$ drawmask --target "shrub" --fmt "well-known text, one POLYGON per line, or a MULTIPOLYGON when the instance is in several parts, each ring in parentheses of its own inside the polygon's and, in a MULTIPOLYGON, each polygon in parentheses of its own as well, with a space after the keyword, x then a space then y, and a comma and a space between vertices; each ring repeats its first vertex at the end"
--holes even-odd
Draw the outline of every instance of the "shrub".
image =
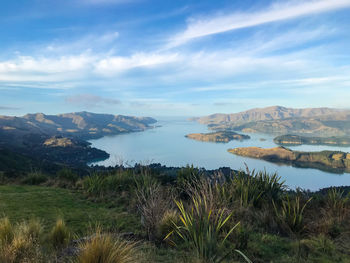
POLYGON ((149 175, 141 175, 135 179, 136 187, 136 192, 138 205, 138 209, 141 215, 141 222, 145 228, 147 233, 148 239, 154 241, 157 239, 157 229, 159 224, 163 217, 165 212, 169 209, 170 205, 170 198, 169 193, 165 192, 165 191, 155 179, 149 175))
POLYGON ((339 190, 335 188, 332 188, 328 191, 327 196, 327 205, 329 210, 332 214, 334 216, 340 221, 343 220, 347 210, 347 204, 349 200, 349 196, 345 196, 344 191, 339 190))
POLYGON ((274 201, 278 200, 283 192, 286 188, 285 181, 281 181, 281 177, 276 173, 272 174, 270 174, 265 171, 261 171, 257 173, 253 170, 253 172, 249 175, 256 179, 256 182, 262 193, 265 200, 274 200, 274 201))
POLYGON ((162 218, 158 224, 157 229, 158 227, 157 235, 158 233, 158 239, 164 240, 167 235, 174 230, 174 223, 176 226, 179 222, 179 217, 177 211, 173 210, 166 210, 162 218))
POLYGON ((70 169, 66 168, 64 168, 57 172, 57 176, 60 181, 61 184, 68 183, 70 185, 75 185, 79 178, 79 176, 70 169))
POLYGON ((51 244, 55 249, 59 249, 65 247, 69 243, 71 236, 71 234, 65 223, 63 219, 59 218, 59 220, 58 218, 55 225, 52 229, 49 235, 49 239, 51 243, 51 244))
POLYGON ((44 174, 40 172, 32 172, 28 174, 27 175, 22 181, 22 183, 30 185, 38 185, 43 183, 47 181, 48 179, 48 177, 44 174))
POLYGON ((79 247, 80 248, 80 252, 77 257, 77 261, 80 263, 129 263, 138 262, 135 256, 136 252, 135 243, 129 242, 124 241, 120 239, 115 239, 109 234, 102 234, 100 230, 101 229, 97 229, 95 234, 93 235, 91 239, 81 243, 79 247))
POLYGON ((283 227, 287 227, 287 230, 294 234, 300 234, 304 228, 304 219, 303 214, 305 209, 307 205, 313 198, 308 199, 302 206, 299 195, 294 197, 296 198, 292 199, 287 195, 286 195, 284 200, 282 200, 282 204, 279 209, 273 200, 272 200, 277 220, 281 225, 283 227))
POLYGON ((261 188, 261 186, 257 183, 258 181, 252 176, 247 175, 242 172, 239 172, 234 178, 232 183, 234 187, 233 193, 235 200, 239 201, 240 206, 245 207, 252 206, 250 205, 257 206, 258 206, 261 200, 261 198, 264 192, 261 188))
POLYGON ((188 247, 190 247, 195 251, 197 258, 205 262, 221 262, 230 254, 224 252, 224 246, 225 242, 228 237, 238 225, 239 223, 232 227, 228 232, 224 234, 223 228, 231 217, 232 213, 227 214, 224 209, 220 209, 217 211, 212 211, 209 207, 206 199, 204 195, 203 197, 192 198, 192 205, 190 208, 186 209, 184 205, 181 201, 175 201, 180 213, 179 218, 181 222, 180 224, 175 224, 175 230, 169 233, 166 238, 168 238, 174 233, 182 239, 188 247))
POLYGON ((188 197, 187 192, 187 188, 190 184, 190 186, 195 186, 198 181, 203 177, 202 171, 200 169, 196 168, 192 165, 190 166, 188 165, 184 168, 182 168, 178 171, 176 179, 176 183, 181 195, 184 197, 188 197))
POLYGON ((83 188, 86 192, 86 193, 98 196, 102 196, 104 192, 105 188, 106 177, 105 176, 95 173, 93 174, 88 176, 83 179, 83 188))

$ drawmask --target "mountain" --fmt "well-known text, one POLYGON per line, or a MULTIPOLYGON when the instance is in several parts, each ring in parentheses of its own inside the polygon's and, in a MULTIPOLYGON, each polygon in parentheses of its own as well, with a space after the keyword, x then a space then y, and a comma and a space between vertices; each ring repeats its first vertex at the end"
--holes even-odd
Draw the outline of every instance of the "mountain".
POLYGON ((135 117, 119 115, 105 114, 99 114, 87 112, 78 112, 74 113, 71 113, 55 115, 46 115, 42 113, 30 114, 20 117, 0 116, 0 136, 6 134, 21 135, 30 134, 59 135, 73 137, 78 137, 81 139, 88 139, 101 137, 107 135, 113 135, 128 132, 141 131, 147 129, 149 125, 155 123, 155 119, 147 117, 135 117))
POLYGON ((208 125, 210 129, 217 130, 234 130, 246 132, 257 132, 273 134, 283 134, 290 133, 304 135, 333 136, 347 136, 350 132, 350 110, 344 110, 328 108, 314 108, 296 109, 277 106, 262 108, 257 108, 242 112, 230 114, 215 114, 203 117, 191 119, 208 125))
POLYGON ((86 142, 87 139, 98 138, 107 135, 114 135, 129 132, 142 131, 150 127, 157 120, 147 117, 136 117, 119 115, 103 114, 98 114, 87 112, 77 112, 73 113, 54 115, 46 115, 42 113, 30 114, 20 117, 4 116, 0 116, 0 150, 12 151, 15 154, 23 154, 29 157, 42 161, 57 162, 72 165, 83 165, 91 161, 98 159, 105 159, 109 156, 106 152, 90 147, 90 143, 86 142))

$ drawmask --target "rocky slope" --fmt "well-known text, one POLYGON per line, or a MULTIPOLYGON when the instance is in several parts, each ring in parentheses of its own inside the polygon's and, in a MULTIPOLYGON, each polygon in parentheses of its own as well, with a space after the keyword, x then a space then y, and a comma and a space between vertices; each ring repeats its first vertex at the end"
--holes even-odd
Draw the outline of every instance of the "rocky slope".
POLYGON ((250 139, 250 137, 246 135, 240 134, 234 132, 226 131, 218 131, 220 132, 206 133, 194 133, 186 135, 187 138, 206 142, 222 142, 226 143, 233 140, 241 140, 250 139))
POLYGON ((289 149, 282 147, 278 147, 267 149, 256 147, 247 147, 243 148, 228 149, 229 152, 237 155, 260 159, 272 162, 282 163, 289 164, 300 167, 315 168, 331 171, 337 172, 342 171, 350 172, 350 153, 346 153, 337 151, 307 152, 303 152, 293 151, 289 149))
POLYGON ((258 132, 272 134, 285 134, 290 133, 302 135, 307 135, 311 134, 321 136, 344 136, 350 132, 350 110, 344 110, 325 108, 317 108, 295 109, 276 106, 266 108, 255 109, 233 114, 216 114, 204 117, 191 119, 208 125, 210 129, 216 130, 220 130, 224 129, 241 131, 246 132, 258 132))

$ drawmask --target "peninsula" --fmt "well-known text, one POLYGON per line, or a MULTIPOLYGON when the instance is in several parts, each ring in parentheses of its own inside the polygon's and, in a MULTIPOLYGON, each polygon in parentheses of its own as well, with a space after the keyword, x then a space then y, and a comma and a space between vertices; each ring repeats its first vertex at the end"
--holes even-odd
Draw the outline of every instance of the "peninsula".
POLYGON ((293 151, 287 148, 283 147, 278 147, 266 149, 261 148, 257 147, 246 147, 242 148, 229 149, 228 152, 241 156, 265 160, 267 161, 281 163, 290 164, 294 166, 308 168, 317 168, 321 170, 324 170, 337 172, 341 171, 346 172, 350 172, 350 153, 348 153, 337 151, 306 152, 293 151))
POLYGON ((35 161, 45 162, 46 161, 70 165, 84 165, 89 162, 99 159, 105 159, 109 157, 109 154, 101 150, 91 147, 87 140, 99 138, 108 135, 115 135, 130 132, 142 131, 151 127, 151 124, 156 123, 155 119, 148 117, 137 117, 120 115, 104 114, 99 114, 88 112, 77 112, 72 113, 53 115, 47 115, 42 113, 28 114, 21 117, 7 116, 0 116, 0 150, 7 154, 10 152, 14 155, 18 154, 23 155, 35 161))
POLYGON ((207 142, 214 142, 227 143, 233 140, 241 140, 250 139, 250 136, 236 133, 237 132, 227 131, 217 131, 219 132, 205 133, 194 133, 184 136, 190 139, 207 142))
POLYGON ((320 145, 341 146, 350 146, 350 138, 348 137, 308 137, 304 136, 287 134, 287 135, 278 136, 274 138, 274 142, 279 145, 286 146, 304 145, 302 144, 310 145, 320 145))

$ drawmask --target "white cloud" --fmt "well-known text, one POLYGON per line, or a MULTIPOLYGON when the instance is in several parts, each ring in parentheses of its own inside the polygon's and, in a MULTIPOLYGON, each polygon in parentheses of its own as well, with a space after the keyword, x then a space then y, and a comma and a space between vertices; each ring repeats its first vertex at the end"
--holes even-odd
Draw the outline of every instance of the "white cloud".
POLYGON ((190 20, 186 30, 176 35, 170 39, 168 47, 173 47, 181 45, 191 40, 202 37, 229 31, 237 29, 250 27, 272 22, 295 18, 297 17, 331 11, 333 10, 350 7, 350 0, 313 0, 309 1, 289 1, 273 5, 266 10, 252 13, 236 13, 203 18, 190 20))
POLYGON ((96 65, 96 72, 104 75, 108 75, 118 73, 135 68, 144 67, 153 67, 158 66, 164 64, 171 63, 179 60, 179 55, 176 53, 168 54, 146 53, 137 53, 128 57, 114 56, 103 59, 99 61, 96 65))
POLYGON ((105 105, 116 105, 121 103, 121 101, 117 99, 107 98, 91 94, 75 94, 77 95, 73 95, 66 97, 65 101, 70 104, 87 107, 99 107, 105 105))

